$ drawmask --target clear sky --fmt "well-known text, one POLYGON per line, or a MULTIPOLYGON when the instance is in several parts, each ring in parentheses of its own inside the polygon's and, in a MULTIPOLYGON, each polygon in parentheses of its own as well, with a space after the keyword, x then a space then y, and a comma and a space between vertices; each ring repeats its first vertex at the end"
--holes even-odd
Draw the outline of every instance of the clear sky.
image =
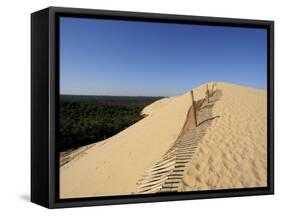
POLYGON ((234 83, 257 88, 266 88, 267 61, 267 35, 265 29, 192 25, 109 20, 78 18, 65 18, 60 19, 60 94, 110 95, 139 96, 168 96, 179 95, 205 82, 218 81, 234 83))

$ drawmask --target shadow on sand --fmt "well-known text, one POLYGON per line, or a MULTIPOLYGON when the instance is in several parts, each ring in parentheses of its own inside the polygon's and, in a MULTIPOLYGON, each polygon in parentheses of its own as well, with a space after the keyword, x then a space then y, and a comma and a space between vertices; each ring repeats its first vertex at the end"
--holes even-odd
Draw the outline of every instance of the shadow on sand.
POLYGON ((183 175, 186 171, 188 169, 188 165, 192 159, 198 148, 201 141, 206 134, 207 128, 211 126, 213 120, 221 116, 213 116, 212 110, 216 102, 218 101, 222 94, 221 90, 218 90, 210 97, 209 101, 202 99, 196 102, 195 106, 197 119, 197 127, 194 126, 194 115, 191 114, 194 108, 191 106, 188 112, 186 122, 180 134, 173 147, 158 161, 151 167, 147 170, 142 179, 139 180, 138 185, 138 193, 174 192, 181 191, 181 186, 183 175))

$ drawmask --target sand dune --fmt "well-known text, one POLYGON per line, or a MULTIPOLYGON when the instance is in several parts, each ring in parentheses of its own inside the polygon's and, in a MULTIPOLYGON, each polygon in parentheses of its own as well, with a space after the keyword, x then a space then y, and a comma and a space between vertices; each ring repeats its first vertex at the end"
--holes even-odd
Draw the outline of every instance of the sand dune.
POLYGON ((221 116, 213 120, 211 126, 207 128, 207 133, 198 144, 199 148, 187 168, 184 176, 181 190, 187 191, 196 190, 203 190, 231 188, 260 187, 267 186, 267 138, 266 127, 267 123, 266 108, 266 91, 250 88, 243 87, 236 85, 220 83, 219 87, 222 91, 222 95, 213 108, 213 116, 221 116))
MULTIPOLYGON (((153 164, 155 160, 159 159, 174 143, 178 136, 185 122, 188 109, 191 104, 191 99, 189 93, 181 96, 168 98, 159 100, 145 108, 143 112, 147 117, 114 136, 109 139, 106 144, 94 146, 87 150, 82 157, 72 161, 60 168, 60 198, 82 197, 130 194, 137 192, 137 182, 148 167, 153 164)), ((198 94, 204 94, 204 86, 197 89, 198 94)))
MULTIPOLYGON (((221 83, 217 85, 221 91, 220 98, 203 106, 199 111, 200 123, 194 130, 185 130, 185 134, 182 134, 186 119, 188 110, 192 104, 189 92, 181 96, 162 99, 146 107, 143 112, 147 117, 109 139, 83 150, 83 155, 75 158, 60 168, 60 198, 66 198, 119 195, 139 193, 138 184, 143 175, 177 145, 183 146, 182 142, 187 142, 188 139, 192 140, 193 149, 192 157, 189 156, 189 162, 182 172, 181 182, 177 187, 177 191, 202 190, 209 189, 247 187, 266 186, 266 91, 253 89, 230 84, 221 83)), ((194 89, 195 101, 204 98, 206 86, 204 85, 194 89)))

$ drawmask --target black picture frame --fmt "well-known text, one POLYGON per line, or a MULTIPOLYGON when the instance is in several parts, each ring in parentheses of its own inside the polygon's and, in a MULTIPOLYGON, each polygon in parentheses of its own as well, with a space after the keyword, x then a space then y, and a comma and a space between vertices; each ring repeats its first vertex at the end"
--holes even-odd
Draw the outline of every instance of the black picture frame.
POLYGON ((50 7, 45 9, 32 13, 31 18, 31 201, 48 208, 56 208, 86 206, 149 202, 198 199, 209 198, 231 197, 257 195, 274 194, 274 21, 237 19, 195 16, 162 14, 131 12, 100 10, 54 7, 50 7), (133 20, 151 22, 178 23, 184 23, 206 25, 233 26, 256 28, 266 28, 268 37, 267 52, 267 109, 268 121, 267 130, 268 134, 267 165, 267 178, 268 186, 261 188, 228 189, 209 191, 201 191, 174 193, 167 193, 140 195, 131 195, 104 197, 61 199, 58 196, 59 187, 58 180, 58 170, 59 158, 56 152, 56 141, 58 124, 57 117, 59 94, 59 33, 58 20, 60 16, 82 17, 125 20, 133 20))

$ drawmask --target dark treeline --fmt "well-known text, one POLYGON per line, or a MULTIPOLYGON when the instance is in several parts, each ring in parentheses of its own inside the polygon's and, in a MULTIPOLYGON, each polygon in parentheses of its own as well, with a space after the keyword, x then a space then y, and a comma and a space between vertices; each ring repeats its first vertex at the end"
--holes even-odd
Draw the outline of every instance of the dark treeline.
POLYGON ((81 146, 100 141, 109 137, 110 137, 119 132, 143 118, 140 113, 144 107, 161 98, 162 97, 135 97, 113 96, 85 96, 61 95, 60 100, 60 137, 59 135, 60 143, 60 151, 64 151, 70 149, 77 148, 81 146))

